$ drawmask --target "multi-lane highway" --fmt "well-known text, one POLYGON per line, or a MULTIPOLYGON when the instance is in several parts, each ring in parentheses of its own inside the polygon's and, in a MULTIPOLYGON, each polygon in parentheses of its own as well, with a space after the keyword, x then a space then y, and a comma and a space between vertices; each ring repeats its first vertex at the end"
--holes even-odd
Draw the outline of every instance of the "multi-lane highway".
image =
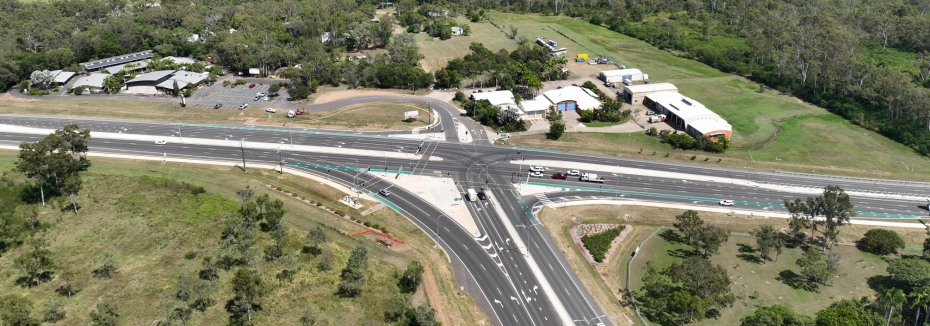
MULTIPOLYGON (((579 281, 545 229, 532 215, 533 207, 555 198, 621 197, 682 204, 715 206, 720 199, 733 199, 739 209, 783 212, 782 200, 808 196, 811 189, 833 184, 870 195, 852 197, 860 217, 894 219, 927 215, 926 200, 916 200, 930 193, 930 184, 921 183, 849 178, 763 171, 733 170, 615 157, 493 146, 484 142, 460 143, 454 129, 474 127, 464 118, 458 126, 451 121, 456 117, 452 108, 437 111, 444 121, 436 132, 445 133, 446 142, 404 138, 397 134, 342 132, 241 125, 184 124, 57 117, 0 115, 0 125, 56 129, 71 122, 95 132, 211 140, 246 140, 250 142, 278 144, 278 149, 245 148, 199 144, 195 141, 157 145, 152 142, 111 137, 93 140, 89 149, 93 152, 230 161, 245 158, 249 163, 283 164, 352 185, 358 169, 400 170, 419 175, 447 176, 455 179, 462 194, 468 188, 485 188, 493 201, 465 202, 481 233, 476 238, 437 208, 404 189, 392 187, 393 195, 385 199, 397 207, 400 212, 428 233, 450 254, 457 280, 485 310, 495 325, 613 325, 579 281), (512 160, 567 162, 604 167, 600 170, 588 170, 608 178, 604 184, 546 178, 527 178, 526 171, 512 160), (520 179, 530 185, 548 185, 551 192, 521 197, 516 188, 520 179), (633 175, 620 173, 610 167, 644 169, 666 173, 675 177, 633 175), (333 148, 326 154, 296 150, 291 144, 333 148), (415 154, 407 158, 385 155, 390 152, 415 154), (680 175, 696 176, 692 179, 682 179, 680 175)), ((15 145, 24 140, 35 141, 43 136, 0 129, 0 145, 15 145)), ((362 173, 359 187, 368 193, 389 187, 387 181, 362 173)), ((412 96, 406 100, 423 100, 412 96)))

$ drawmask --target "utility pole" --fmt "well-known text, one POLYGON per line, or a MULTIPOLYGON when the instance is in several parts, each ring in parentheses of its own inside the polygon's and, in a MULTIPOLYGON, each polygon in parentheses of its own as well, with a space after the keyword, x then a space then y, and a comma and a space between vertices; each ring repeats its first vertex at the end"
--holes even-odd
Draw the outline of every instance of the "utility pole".
POLYGON ((243 171, 246 172, 247 172, 246 163, 244 153, 244 139, 241 139, 240 142, 240 147, 242 155, 243 167, 243 171))
POLYGON ((283 165, 284 161, 281 156, 282 153, 281 152, 280 147, 277 151, 277 153, 279 157, 279 169, 281 174, 283 174, 283 165))
POLYGON ((752 182, 751 178, 752 176, 752 164, 754 160, 751 154, 751 150, 746 150, 748 151, 751 158, 750 162, 749 175, 749 181, 752 182))
POLYGON ((182 112, 177 115, 176 118, 176 122, 178 125, 179 132, 178 130, 179 135, 179 139, 181 139, 181 126, 179 122, 179 118, 180 114, 186 111, 187 110, 182 110, 182 112))

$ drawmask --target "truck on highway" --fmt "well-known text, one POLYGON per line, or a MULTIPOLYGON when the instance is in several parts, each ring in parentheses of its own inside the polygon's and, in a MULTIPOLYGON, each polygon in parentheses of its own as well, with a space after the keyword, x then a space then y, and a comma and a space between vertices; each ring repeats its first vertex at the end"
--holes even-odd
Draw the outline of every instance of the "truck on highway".
POLYGON ((469 201, 473 201, 473 202, 478 200, 478 196, 476 191, 472 188, 468 188, 470 189, 467 189, 467 196, 469 201))
POLYGON ((585 173, 580 177, 580 181, 592 182, 603 183, 606 181, 603 177, 600 177, 596 174, 585 173))

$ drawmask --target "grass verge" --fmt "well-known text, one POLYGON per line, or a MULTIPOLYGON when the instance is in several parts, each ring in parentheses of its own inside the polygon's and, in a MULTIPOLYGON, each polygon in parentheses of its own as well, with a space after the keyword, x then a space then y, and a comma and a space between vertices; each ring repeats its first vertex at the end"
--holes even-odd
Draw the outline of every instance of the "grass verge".
POLYGON ((382 102, 376 102, 342 108, 330 111, 320 112, 310 112, 297 118, 294 126, 301 127, 362 130, 360 131, 393 130, 411 129, 429 125, 429 113, 425 107, 406 103, 382 102), (420 111, 420 116, 414 122, 403 122, 405 111, 420 111))
MULTIPOLYGON (((256 189, 256 194, 266 193, 285 202, 285 223, 289 236, 285 252, 293 255, 297 273, 291 282, 277 280, 275 276, 283 267, 281 261, 257 263, 266 287, 260 300, 261 309, 253 315, 260 323, 272 325, 296 324, 302 310, 311 302, 320 312, 321 323, 325 325, 361 324, 371 319, 382 324, 392 294, 399 292, 397 278, 411 259, 421 260, 426 269, 424 284, 412 297, 415 305, 428 303, 438 310, 438 319, 449 325, 487 323, 488 319, 474 301, 456 285, 451 268, 443 252, 433 247, 434 242, 414 225, 393 210, 382 209, 362 218, 360 212, 379 203, 365 201, 358 211, 338 203, 343 193, 333 188, 301 178, 252 169, 246 174, 234 168, 158 162, 92 158, 94 165, 84 176, 84 189, 78 198, 82 214, 76 217, 66 209, 67 198, 52 198, 49 207, 41 209, 41 221, 52 225, 46 232, 56 259, 78 271, 78 292, 70 302, 65 298, 66 324, 89 324, 87 313, 104 298, 114 299, 121 313, 120 324, 150 324, 164 316, 159 311, 159 300, 173 291, 175 278, 183 271, 200 270, 200 256, 209 248, 217 248, 223 221, 216 215, 224 207, 238 205, 224 198, 235 198, 235 190, 249 185, 256 189), (380 224, 408 243, 388 250, 363 236, 349 237, 344 234, 364 230, 361 226, 323 210, 268 190, 264 184, 274 184, 299 193, 326 206, 347 211, 349 215, 380 224), (367 245, 371 256, 367 284, 358 298, 344 298, 335 294, 340 272, 351 249, 360 243, 367 245), (315 267, 320 258, 302 252, 307 230, 321 225, 329 237, 336 258, 332 270, 322 271, 315 267), (99 279, 91 276, 92 259, 103 252, 112 252, 120 267, 112 279, 99 279), (197 198, 175 185, 179 182, 205 187, 212 200, 199 204, 197 198), (198 253, 194 259, 183 258, 190 251, 198 253)), ((53 295, 62 282, 54 271, 50 281, 37 287, 22 287, 14 281, 21 275, 11 262, 26 248, 14 247, 0 256, 0 288, 2 292, 23 295, 38 304, 53 295)), ((220 271, 219 291, 212 297, 218 302, 204 313, 195 313, 191 325, 224 325, 227 315, 224 306, 233 296, 229 280, 233 271, 220 271)), ((11 171, 15 151, 2 150, 0 154, 0 171, 11 171)), ((256 246, 262 249, 272 240, 261 231, 256 246)), ((15 180, 23 180, 20 174, 8 172, 3 176, 15 180)))

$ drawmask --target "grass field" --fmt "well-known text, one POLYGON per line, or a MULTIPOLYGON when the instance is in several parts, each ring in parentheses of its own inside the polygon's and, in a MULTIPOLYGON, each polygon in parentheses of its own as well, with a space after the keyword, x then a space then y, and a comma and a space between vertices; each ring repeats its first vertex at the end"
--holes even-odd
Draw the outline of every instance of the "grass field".
MULTIPOLYGON (((868 277, 886 274, 887 263, 879 256, 861 252, 853 246, 837 246, 832 250, 840 255, 840 273, 831 286, 820 286, 817 292, 807 291, 789 286, 779 275, 785 271, 801 272, 795 263, 803 254, 802 248, 786 249, 775 262, 759 263, 754 252, 755 237, 734 235, 721 248, 719 254, 712 257, 711 261, 724 267, 732 280, 730 287, 737 299, 732 308, 721 309, 721 316, 716 319, 707 319, 694 325, 738 325, 741 318, 752 313, 757 307, 778 304, 786 306, 801 314, 813 316, 815 312, 838 300, 845 298, 855 299, 864 296, 873 296, 876 292, 868 286, 868 277), (750 298, 757 290, 759 295, 756 299, 750 298)), ((634 262, 631 275, 632 279, 632 288, 637 291, 642 287, 642 272, 645 268, 645 262, 650 261, 659 269, 666 268, 673 262, 681 260, 680 255, 684 252, 690 252, 692 248, 678 243, 666 241, 661 235, 669 231, 663 230, 644 245, 634 262)))
POLYGON ((295 121, 294 127, 345 129, 368 131, 377 130, 394 130, 411 129, 425 126, 429 124, 429 116, 427 109, 421 106, 406 103, 376 102, 356 106, 352 106, 330 111, 320 112, 309 112, 308 114, 299 116, 295 121), (403 122, 405 111, 420 111, 420 116, 413 122, 403 122))
MULTIPOLYGON (((69 325, 89 324, 88 313, 105 298, 114 300, 121 314, 120 325, 148 325, 164 317, 159 311, 159 300, 173 291, 175 277, 184 271, 200 270, 200 256, 218 245, 222 221, 217 214, 225 209, 236 209, 235 190, 251 185, 258 194, 266 193, 285 202, 285 223, 289 238, 285 251, 295 257, 293 264, 298 271, 292 282, 276 280, 276 276, 284 267, 280 261, 255 263, 265 285, 260 300, 261 308, 253 316, 257 323, 271 325, 297 325, 300 313, 309 303, 319 310, 322 325, 357 325, 372 320, 381 325, 392 294, 398 293, 397 278, 411 259, 418 259, 425 265, 424 284, 412 297, 415 305, 428 303, 438 310, 437 318, 447 325, 488 323, 487 318, 473 300, 456 286, 447 258, 422 231, 393 210, 385 208, 363 217, 359 212, 379 203, 363 201, 364 206, 357 211, 337 202, 344 193, 333 188, 301 178, 254 169, 245 174, 236 168, 95 158, 90 157, 94 165, 84 176, 84 189, 78 197, 82 215, 76 216, 64 207, 68 201, 63 198, 52 199, 48 208, 41 209, 41 221, 52 224, 47 233, 51 250, 62 265, 74 267, 80 275, 75 282, 79 290, 72 301, 65 300, 66 319, 58 324, 69 325), (364 220, 380 224, 408 243, 387 249, 362 236, 351 238, 343 233, 362 231, 363 227, 318 208, 270 191, 264 184, 278 185, 364 220), (344 298, 336 294, 336 286, 348 253, 356 244, 367 244, 370 255, 367 286, 358 298, 344 298), (315 267, 320 258, 302 252, 306 231, 319 225, 326 231, 336 257, 332 270, 322 271, 315 267), (92 259, 104 252, 111 252, 120 266, 111 280, 91 277, 92 259), (206 188, 207 194, 195 198, 173 182, 185 182, 206 188), (184 259, 185 252, 197 252, 195 259, 184 259)), ((36 287, 21 287, 14 282, 21 274, 11 263, 25 248, 15 246, 0 257, 0 292, 24 295, 38 307, 63 284, 55 271, 48 282, 36 287)), ((189 325, 224 325, 228 315, 223 306, 234 296, 229 281, 232 273, 220 270, 219 291, 212 297, 217 302, 204 313, 195 313, 189 325)), ((0 170, 7 179, 21 180, 23 176, 10 172, 15 152, 4 150, 0 152, 0 170)), ((263 249, 272 240, 265 232, 259 232, 256 247, 263 249)))
MULTIPOLYGON (((917 155, 910 149, 875 133, 857 127, 823 109, 800 101, 793 97, 769 90, 759 94, 759 85, 741 77, 727 74, 699 62, 678 57, 672 53, 655 48, 647 43, 574 18, 559 16, 543 16, 494 13, 491 18, 497 22, 506 22, 520 28, 520 34, 531 37, 536 33, 545 33, 539 36, 565 39, 551 30, 557 29, 573 39, 575 44, 592 53, 608 55, 615 63, 642 70, 654 82, 671 82, 678 86, 679 92, 697 100, 726 119, 733 127, 732 141, 735 147, 754 145, 767 140, 778 130, 772 122, 796 117, 802 117, 776 123, 785 129, 773 143, 752 149, 754 167, 789 171, 900 179, 905 179, 903 162, 917 171, 911 178, 930 182, 930 159, 917 155)), ((749 157, 745 150, 731 150, 722 155, 699 152, 687 152, 674 150, 652 138, 635 135, 630 145, 626 135, 566 133, 560 141, 548 141, 541 135, 520 137, 520 144, 515 144, 513 138, 508 145, 587 152, 615 155, 636 153, 643 148, 643 158, 665 159, 665 153, 671 153, 668 160, 719 165, 735 168, 748 167, 749 157), (703 163, 704 158, 710 158, 709 162, 722 158, 721 163, 703 163), (698 155, 697 162, 689 161, 693 155, 698 155), (650 156, 654 150, 658 155, 650 156)))
MULTIPOLYGON (((566 257, 581 281, 611 318, 620 325, 639 325, 628 299, 619 290, 627 287, 627 265, 636 247, 662 225, 671 225, 683 210, 677 209, 636 206, 587 205, 558 208, 545 208, 537 215, 558 246, 571 249, 565 251, 566 257), (613 261, 605 265, 591 266, 571 242, 569 228, 580 223, 606 223, 631 225, 632 231, 621 243, 613 261)), ((736 258, 737 243, 755 243, 753 238, 732 236, 719 255, 715 256, 715 261, 727 268, 729 275, 745 278, 737 285, 748 285, 757 284, 758 288, 732 287, 735 295, 750 294, 754 291, 770 291, 761 296, 762 300, 737 301, 733 308, 724 310, 724 319, 704 321, 701 325, 737 325, 739 318, 755 309, 744 304, 765 305, 778 304, 794 306, 799 312, 810 313, 831 302, 846 297, 857 297, 872 293, 867 286, 861 284, 866 276, 885 272, 884 262, 878 257, 860 252, 849 244, 859 239, 870 227, 855 225, 842 227, 839 237, 842 244, 835 247, 842 255, 843 273, 849 274, 844 278, 838 278, 834 287, 821 288, 821 293, 815 294, 792 289, 772 279, 781 270, 792 269, 800 251, 793 253, 786 252, 781 255, 777 264, 768 263, 764 265, 745 262, 736 258), (858 279, 854 285, 841 285, 842 282, 851 283, 853 278, 858 279), (805 303, 815 305, 810 308, 797 308, 805 303), (861 258, 869 264, 854 264, 861 258), (740 270, 732 269, 737 263, 741 265, 740 270)), ((787 220, 715 213, 699 212, 700 216, 707 224, 722 225, 733 232, 747 233, 761 225, 771 225, 778 229, 787 227, 787 220)), ((640 272, 649 258, 654 259, 664 267, 671 263, 667 250, 679 249, 680 245, 664 244, 662 238, 653 237, 648 246, 644 246, 632 266, 632 288, 637 291, 642 285, 640 272)), ((905 253, 919 255, 922 249, 920 245, 926 236, 922 229, 892 228, 902 236, 908 244, 905 253)))
MULTIPOLYGON (((503 49, 511 51, 517 48, 517 43, 513 40, 507 38, 504 33, 489 23, 485 22, 473 23, 468 21, 461 17, 458 21, 469 24, 471 28, 471 36, 454 36, 450 39, 446 40, 430 37, 425 33, 418 34, 420 53, 424 55, 423 63, 425 71, 432 72, 439 69, 439 63, 437 63, 437 58, 451 57, 461 58, 470 53, 469 47, 472 42, 482 43, 485 47, 493 52, 503 49)), ((445 64, 446 61, 440 60, 440 63, 445 64)))

